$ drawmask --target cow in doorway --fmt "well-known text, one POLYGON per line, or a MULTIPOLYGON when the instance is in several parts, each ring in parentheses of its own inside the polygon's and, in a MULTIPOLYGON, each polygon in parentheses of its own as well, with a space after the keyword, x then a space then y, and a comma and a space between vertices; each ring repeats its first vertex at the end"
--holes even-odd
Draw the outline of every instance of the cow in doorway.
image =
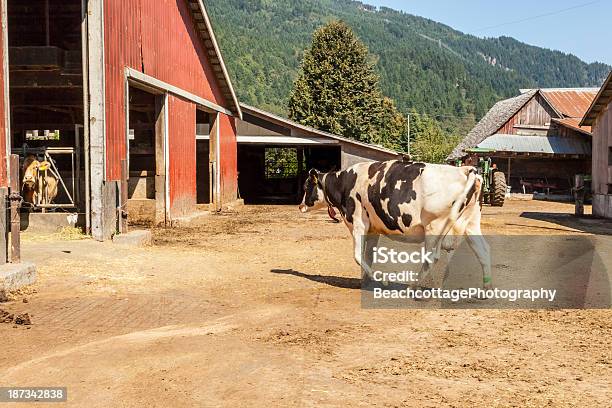
MULTIPOLYGON (((336 208, 352 235, 355 260, 364 270, 366 276, 372 279, 372 270, 362 259, 362 239, 369 234, 400 234, 417 237, 423 240, 427 249, 433 251, 434 261, 439 258, 441 249, 452 250, 456 236, 465 235, 469 246, 476 255, 483 271, 483 285, 487 290, 492 286, 489 245, 482 235, 480 227, 481 215, 479 198, 481 194, 482 180, 474 167, 467 166, 459 167, 444 165, 393 160, 382 162, 362 162, 338 172, 321 173, 314 169, 310 171, 304 187, 305 192, 300 208, 302 213, 320 208, 336 208)), ((425 262, 421 276, 422 282, 432 266, 425 262)))
POLYGON ((58 192, 58 180, 51 170, 49 162, 45 160, 41 162, 33 155, 28 155, 25 159, 22 168, 23 173, 22 184, 22 192, 24 201, 32 205, 41 204, 51 204, 56 197, 58 192))

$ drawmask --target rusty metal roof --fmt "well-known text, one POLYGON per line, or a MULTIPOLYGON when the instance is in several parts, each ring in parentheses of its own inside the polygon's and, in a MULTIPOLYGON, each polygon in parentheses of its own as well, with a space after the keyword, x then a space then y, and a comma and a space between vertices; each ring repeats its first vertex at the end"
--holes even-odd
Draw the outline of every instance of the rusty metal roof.
POLYGON ((566 118, 560 119, 556 118, 552 118, 553 122, 560 124, 566 127, 588 135, 592 135, 591 126, 580 126, 581 118, 566 118))
POLYGON ((454 159, 464 156, 466 148, 477 146, 487 138, 492 135, 530 100, 538 93, 542 96, 555 112, 558 118, 551 118, 557 123, 589 135, 591 131, 590 127, 580 127, 580 121, 597 95, 598 88, 537 88, 535 89, 520 89, 520 95, 497 102, 481 120, 455 148, 447 159, 454 159))
POLYGON ((221 91, 225 97, 227 101, 233 104, 231 111, 239 117, 242 116, 240 105, 237 98, 215 37, 210 20, 202 0, 187 0, 197 29, 207 51, 209 61, 212 66, 216 76, 219 81, 221 91))
POLYGON ((612 72, 611 70, 607 78, 599 91, 593 101, 580 124, 583 125, 593 125, 594 121, 601 111, 612 99, 612 72))
POLYGON ((540 89, 540 93, 551 106, 561 117, 578 118, 582 118, 588 109, 597 94, 598 88, 546 88, 544 89, 540 89))

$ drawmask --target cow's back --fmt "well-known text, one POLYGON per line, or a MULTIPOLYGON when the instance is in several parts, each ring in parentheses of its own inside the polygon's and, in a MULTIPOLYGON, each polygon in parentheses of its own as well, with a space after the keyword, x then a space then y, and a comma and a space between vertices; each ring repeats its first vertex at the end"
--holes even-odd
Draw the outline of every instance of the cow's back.
POLYGON ((395 234, 418 233, 433 220, 449 216, 454 201, 464 190, 471 167, 460 167, 394 160, 384 162, 360 163, 349 169, 357 173, 355 188, 351 195, 361 204, 362 216, 366 217, 372 233, 395 234))

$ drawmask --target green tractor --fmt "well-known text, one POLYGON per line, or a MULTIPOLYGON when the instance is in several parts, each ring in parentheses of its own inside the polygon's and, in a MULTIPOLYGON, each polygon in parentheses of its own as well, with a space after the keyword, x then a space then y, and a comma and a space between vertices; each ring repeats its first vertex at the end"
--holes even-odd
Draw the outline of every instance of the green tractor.
POLYGON ((492 163, 490 155, 495 153, 495 149, 477 148, 464 149, 472 158, 477 158, 477 163, 473 164, 478 170, 478 174, 482 176, 484 181, 482 198, 484 203, 489 204, 492 206, 503 207, 507 190, 507 184, 504 172, 496 169, 496 168, 492 163))

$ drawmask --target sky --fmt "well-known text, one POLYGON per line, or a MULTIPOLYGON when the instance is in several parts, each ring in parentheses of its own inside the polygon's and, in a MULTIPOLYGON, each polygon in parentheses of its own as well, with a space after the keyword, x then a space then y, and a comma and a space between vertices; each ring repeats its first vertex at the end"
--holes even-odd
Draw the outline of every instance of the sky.
POLYGON ((503 35, 512 37, 529 44, 557 50, 573 54, 587 62, 599 61, 612 65, 612 19, 612 0, 516 0, 510 1, 480 0, 360 0, 364 3, 379 6, 385 6, 440 22, 460 31, 482 37, 497 37, 503 35))

